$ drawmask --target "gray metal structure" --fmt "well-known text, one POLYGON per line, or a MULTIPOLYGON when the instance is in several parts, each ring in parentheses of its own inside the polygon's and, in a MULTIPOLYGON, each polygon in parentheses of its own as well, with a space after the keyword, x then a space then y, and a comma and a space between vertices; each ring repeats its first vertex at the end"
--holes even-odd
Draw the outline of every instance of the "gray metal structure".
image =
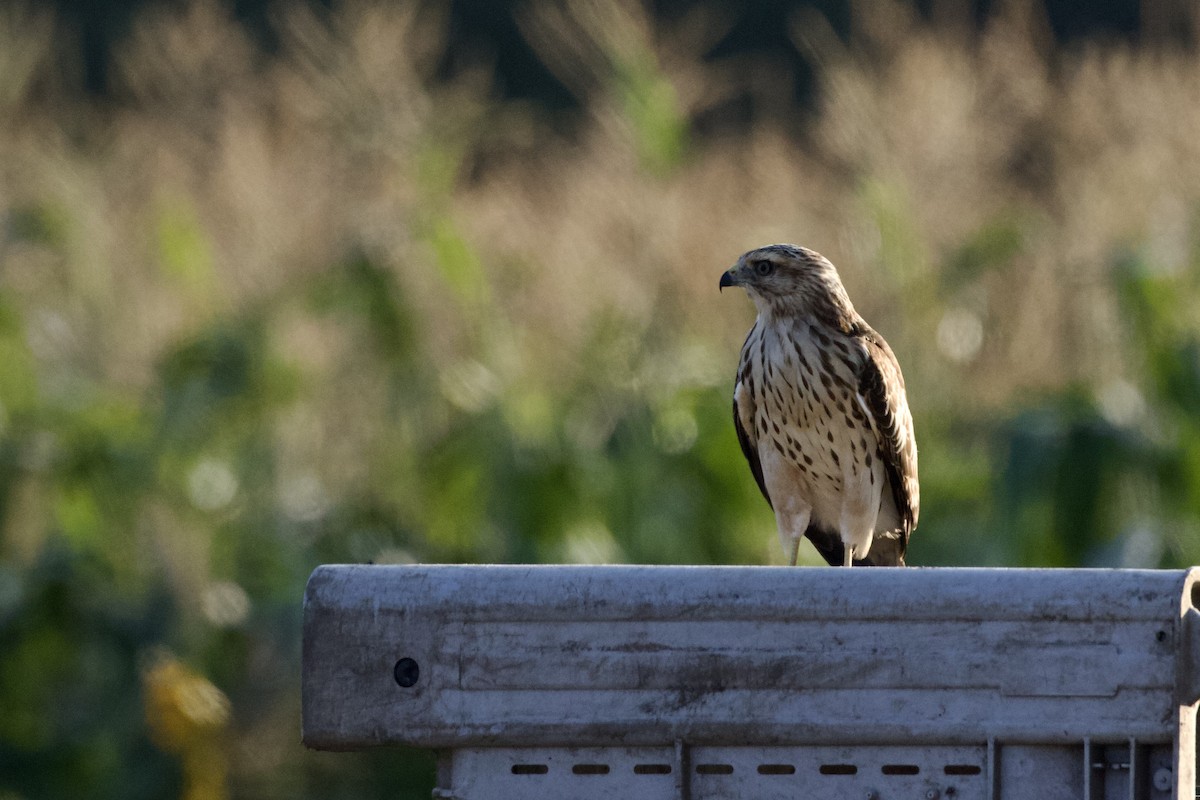
POLYGON ((341 750, 400 744, 439 750, 439 797, 457 800, 584 800, 618 798, 649 800, 908 798, 959 800, 1191 800, 1195 795, 1195 725, 1200 679, 1200 570, 829 569, 714 567, 426 566, 322 566, 310 577, 304 608, 303 740, 311 748, 341 750))

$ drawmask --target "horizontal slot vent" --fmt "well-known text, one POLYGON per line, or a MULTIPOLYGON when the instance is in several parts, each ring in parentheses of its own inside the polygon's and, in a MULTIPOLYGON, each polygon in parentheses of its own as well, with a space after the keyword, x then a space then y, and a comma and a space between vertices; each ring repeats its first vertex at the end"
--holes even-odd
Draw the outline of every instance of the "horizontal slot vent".
POLYGON ((982 773, 982 769, 979 765, 961 764, 951 764, 944 767, 944 774, 952 776, 959 776, 978 775, 982 773))
POLYGON ((767 775, 794 775, 797 769, 791 764, 760 764, 757 768, 758 774, 767 775))
POLYGON ((510 768, 513 775, 543 775, 548 773, 548 766, 544 764, 515 764, 510 768))
POLYGON ((672 768, 670 764, 662 764, 649 763, 645 764, 636 764, 633 768, 633 772, 638 775, 662 775, 671 774, 672 768))
POLYGON ((607 775, 610 771, 610 767, 606 764, 591 764, 586 763, 582 764, 575 764, 572 768, 573 774, 580 775, 607 775))
POLYGON ((888 764, 882 766, 881 770, 884 775, 915 775, 919 774, 920 770, 919 766, 911 764, 888 764))
POLYGON ((821 775, 854 775, 858 772, 856 765, 850 764, 822 764, 819 769, 821 775))

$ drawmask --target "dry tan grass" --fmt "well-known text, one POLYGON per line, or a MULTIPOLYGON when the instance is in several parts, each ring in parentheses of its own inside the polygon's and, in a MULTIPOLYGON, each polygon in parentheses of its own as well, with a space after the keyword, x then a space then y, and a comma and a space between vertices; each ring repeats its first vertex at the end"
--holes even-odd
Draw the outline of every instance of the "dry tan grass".
MULTIPOLYGON (((943 383, 947 372, 964 370, 988 404, 1007 402, 1010 390, 1120 374, 1107 272, 1114 251, 1146 243, 1166 261, 1184 257, 1197 197, 1200 72, 1194 55, 1088 47, 1052 65, 1036 15, 1006 13, 976 36, 920 22, 899 3, 862 8, 852 43, 838 44, 811 19, 796 24, 797 38, 820 58, 823 103, 811 137, 771 124, 737 139, 695 143, 686 159, 663 175, 648 172, 605 68, 646 57, 659 60, 684 117, 731 84, 727 71, 682 58, 678 39, 658 36, 636 5, 613 7, 617 28, 569 4, 528 19, 541 53, 587 92, 597 123, 569 142, 553 136, 525 111, 489 104, 483 76, 441 86, 430 77, 441 42, 437 21, 383 4, 345 3, 329 19, 296 10, 282 18, 283 54, 267 60, 216 3, 195 2, 180 13, 146 17, 121 52, 117 70, 131 100, 116 113, 95 115, 83 147, 69 135, 82 109, 65 105, 4 133, 8 203, 41 203, 65 219, 67 246, 53 256, 20 248, 6 257, 5 285, 29 305, 65 321, 88 358, 119 380, 138 382, 164 344, 209 317, 278 296, 300 276, 327 269, 350 246, 377 253, 402 274, 436 350, 472 349, 475 306, 447 301, 445 278, 431 262, 430 240, 448 229, 466 238, 488 290, 480 295, 507 324, 518 353, 508 356, 514 380, 536 379, 549 360, 567 368, 597 313, 613 311, 638 331, 666 312, 683 340, 699 342, 724 364, 749 311, 712 291, 715 274, 741 250, 771 240, 798 240, 827 252, 840 265, 858 303, 918 369, 918 385, 943 383), (1013 258, 960 282, 946 281, 943 263, 978 231, 997 220, 1014 220, 1021 242, 1013 258), (981 320, 984 341, 977 360, 950 364, 931 346, 946 309, 961 306, 981 320), (194 228, 199 239, 191 264, 163 264, 163 239, 194 228), (505 137, 526 142, 469 181, 462 167, 481 149, 504 148, 505 137)), ((5 96, 20 97, 31 69, 47 60, 25 47, 5 96)), ((45 37, 12 34, 47 28, 36 16, 8 18, 8 36, 49 47, 45 37)))

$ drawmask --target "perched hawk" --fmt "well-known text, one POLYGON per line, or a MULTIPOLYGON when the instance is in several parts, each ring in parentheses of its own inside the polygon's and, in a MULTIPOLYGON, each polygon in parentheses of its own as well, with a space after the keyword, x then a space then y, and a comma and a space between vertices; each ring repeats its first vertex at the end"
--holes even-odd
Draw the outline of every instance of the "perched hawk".
POLYGON ((811 249, 780 243, 750 251, 721 276, 719 287, 742 286, 754 302, 759 315, 742 348, 734 395, 734 421, 740 444, 760 489, 775 512, 781 542, 794 566, 801 536, 807 536, 830 565, 903 566, 908 539, 917 522, 919 502, 916 443, 902 375, 890 346, 856 313, 832 263, 811 249))

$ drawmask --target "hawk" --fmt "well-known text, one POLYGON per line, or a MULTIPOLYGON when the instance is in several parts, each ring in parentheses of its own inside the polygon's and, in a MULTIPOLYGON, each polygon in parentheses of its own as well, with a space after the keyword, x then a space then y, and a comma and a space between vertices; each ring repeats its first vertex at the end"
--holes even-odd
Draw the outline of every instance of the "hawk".
POLYGON ((780 538, 791 565, 796 563, 800 539, 806 536, 830 565, 903 566, 909 537, 917 522, 919 505, 916 443, 901 370, 889 345, 856 312, 833 264, 817 252, 791 244, 776 244, 747 252, 720 277, 719 287, 741 286, 757 307, 758 316, 742 347, 734 394, 733 415, 739 441, 758 485, 774 511, 780 538))

